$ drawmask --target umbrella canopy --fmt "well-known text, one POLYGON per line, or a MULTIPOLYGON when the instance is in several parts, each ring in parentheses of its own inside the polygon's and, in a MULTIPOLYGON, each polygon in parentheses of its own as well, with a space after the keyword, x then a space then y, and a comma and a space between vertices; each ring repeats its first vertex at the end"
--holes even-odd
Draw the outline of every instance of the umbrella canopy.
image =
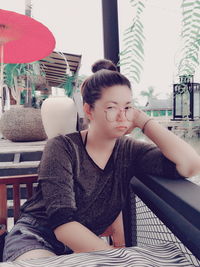
POLYGON ((53 35, 49 29, 41 23, 30 17, 14 12, 0 9, 0 44, 3 45, 4 52, 3 53, 3 63, 28 63, 39 60, 49 55, 53 50, 55 46, 55 39, 53 35))
POLYGON ((3 92, 4 88, 3 77, 3 69, 4 63, 28 63, 32 62, 37 61, 49 55, 53 50, 55 46, 55 39, 53 35, 48 28, 39 22, 30 17, 14 12, 0 9, 0 61, 1 65, 0 76, 0 116, 4 111, 3 92))

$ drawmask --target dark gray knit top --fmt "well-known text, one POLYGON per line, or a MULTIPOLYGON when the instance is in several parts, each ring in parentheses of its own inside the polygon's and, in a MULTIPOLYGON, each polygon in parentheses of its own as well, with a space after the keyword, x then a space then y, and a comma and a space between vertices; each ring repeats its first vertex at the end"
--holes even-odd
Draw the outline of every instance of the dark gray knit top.
POLYGON ((42 224, 47 225, 54 229, 60 225, 72 221, 77 221, 84 225, 99 236, 115 219, 123 207, 126 197, 129 183, 131 178, 139 174, 146 173, 174 178, 180 175, 177 172, 174 164, 164 157, 158 148, 151 144, 145 142, 137 141, 132 138, 124 136, 117 140, 112 153, 104 169, 98 167, 88 154, 84 146, 80 132, 76 132, 65 136, 59 136, 48 141, 43 153, 39 169, 39 183, 36 192, 33 197, 24 204, 22 208, 22 213, 28 213, 36 218, 42 224))

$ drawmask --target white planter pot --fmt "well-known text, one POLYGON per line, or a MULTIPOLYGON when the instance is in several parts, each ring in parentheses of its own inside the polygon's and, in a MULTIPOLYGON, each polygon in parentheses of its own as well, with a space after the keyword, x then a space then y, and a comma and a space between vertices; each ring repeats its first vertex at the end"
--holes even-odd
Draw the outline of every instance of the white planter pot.
POLYGON ((43 125, 47 136, 49 139, 61 134, 64 135, 76 131, 77 119, 77 112, 76 107, 74 101, 70 98, 66 96, 51 96, 44 101, 41 107, 41 113, 43 125))

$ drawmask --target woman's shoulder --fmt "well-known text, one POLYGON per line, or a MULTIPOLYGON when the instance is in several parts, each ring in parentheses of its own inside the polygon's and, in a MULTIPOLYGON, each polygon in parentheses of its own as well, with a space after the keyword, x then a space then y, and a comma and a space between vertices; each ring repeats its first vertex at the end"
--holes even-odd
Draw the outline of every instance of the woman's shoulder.
POLYGON ((66 150, 71 149, 77 147, 79 147, 81 142, 80 133, 78 132, 74 132, 64 135, 59 135, 48 140, 45 147, 47 149, 56 149, 54 148, 68 149, 66 150))
POLYGON ((47 141, 47 144, 52 144, 57 143, 55 144, 66 142, 66 143, 71 142, 76 142, 80 140, 80 133, 78 132, 72 132, 74 133, 69 133, 65 135, 63 135, 61 134, 56 136, 52 138, 47 141))

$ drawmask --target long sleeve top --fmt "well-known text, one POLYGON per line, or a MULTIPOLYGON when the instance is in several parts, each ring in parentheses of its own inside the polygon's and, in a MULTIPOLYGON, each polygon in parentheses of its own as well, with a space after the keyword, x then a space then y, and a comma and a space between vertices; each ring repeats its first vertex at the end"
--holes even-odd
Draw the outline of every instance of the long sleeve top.
POLYGON ((123 136, 117 140, 111 155, 104 169, 97 166, 87 152, 84 146, 80 132, 76 132, 62 136, 58 136, 48 141, 45 147, 39 168, 38 186, 34 196, 22 206, 22 215, 27 213, 36 218, 42 224, 52 228, 53 230, 60 225, 73 221, 78 221, 96 234, 102 234, 109 225, 115 220, 119 213, 123 208, 127 195, 130 179, 134 176, 145 174, 150 174, 172 178, 172 179, 180 176, 176 170, 175 164, 168 160, 155 145, 145 142, 135 140, 131 137, 123 136))

